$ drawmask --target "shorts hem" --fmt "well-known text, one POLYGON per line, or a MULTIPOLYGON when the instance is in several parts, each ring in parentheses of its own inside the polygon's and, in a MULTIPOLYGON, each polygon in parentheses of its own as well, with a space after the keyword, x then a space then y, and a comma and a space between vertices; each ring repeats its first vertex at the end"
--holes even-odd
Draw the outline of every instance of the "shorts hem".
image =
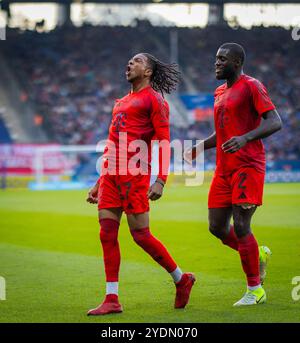
POLYGON ((248 201, 236 201, 231 204, 233 205, 237 205, 244 204, 244 203, 257 206, 261 206, 263 204, 261 203, 254 202, 248 201))
POLYGON ((123 210, 126 215, 129 214, 127 215, 134 214, 139 214, 148 213, 149 211, 149 209, 147 210, 142 211, 138 210, 137 211, 131 210, 129 211, 123 210))
POLYGON ((98 206, 98 210, 104 209, 117 208, 121 208, 123 210, 122 206, 117 206, 113 205, 109 206, 111 205, 106 205, 102 206, 98 206))
POLYGON ((208 205, 208 209, 221 208, 227 208, 232 207, 232 204, 228 205, 213 205, 215 206, 208 205))
POLYGON ((125 214, 139 214, 146 213, 150 211, 150 208, 143 210, 127 210, 125 209, 121 206, 117 206, 111 205, 113 206, 107 205, 106 205, 99 207, 98 205, 98 210, 105 209, 118 208, 122 210, 125 214))

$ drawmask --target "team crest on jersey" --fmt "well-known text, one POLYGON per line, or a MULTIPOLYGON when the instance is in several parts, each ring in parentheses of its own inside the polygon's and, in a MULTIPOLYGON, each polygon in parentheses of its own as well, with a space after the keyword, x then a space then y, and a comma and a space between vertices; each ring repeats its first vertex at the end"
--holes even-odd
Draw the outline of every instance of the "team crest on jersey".
POLYGON ((114 107, 117 108, 121 106, 122 105, 122 101, 118 99, 115 101, 115 103, 114 107))
POLYGON ((219 98, 221 98, 220 95, 217 95, 215 98, 215 102, 216 104, 220 102, 221 99, 219 98))

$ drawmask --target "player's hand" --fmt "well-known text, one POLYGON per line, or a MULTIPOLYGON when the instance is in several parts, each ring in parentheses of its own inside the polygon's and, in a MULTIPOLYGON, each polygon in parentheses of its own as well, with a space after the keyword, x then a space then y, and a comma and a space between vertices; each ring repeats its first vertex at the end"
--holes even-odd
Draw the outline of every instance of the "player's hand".
POLYGON ((157 200, 162 196, 163 190, 163 185, 161 183, 157 182, 154 182, 150 187, 147 194, 148 199, 152 200, 153 201, 157 200))
POLYGON ((235 136, 231 138, 222 145, 222 148, 225 153, 233 153, 237 151, 247 144, 247 139, 243 136, 235 136))
POLYGON ((87 197, 86 201, 92 204, 94 204, 98 203, 98 190, 99 186, 97 182, 94 187, 88 192, 88 197, 87 197))

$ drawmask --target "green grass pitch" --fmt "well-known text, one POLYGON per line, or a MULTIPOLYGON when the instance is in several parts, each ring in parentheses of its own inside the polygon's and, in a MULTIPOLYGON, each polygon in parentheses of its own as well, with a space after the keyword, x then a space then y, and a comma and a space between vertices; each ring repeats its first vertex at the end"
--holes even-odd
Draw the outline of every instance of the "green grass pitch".
POLYGON ((233 308, 232 304, 242 296, 246 288, 245 280, 237 253, 223 245, 207 231, 207 198, 208 184, 198 187, 168 186, 162 199, 151 204, 151 230, 167 247, 183 270, 195 272, 197 279, 189 304, 184 310, 173 310, 175 289, 170 276, 133 242, 124 217, 121 225, 119 238, 121 248, 120 297, 124 310, 123 314, 100 317, 86 317, 86 311, 100 303, 103 298, 105 284, 96 207, 85 202, 86 191, 62 191, 34 192, 23 190, 10 190, 0 191, 0 275, 6 279, 6 300, 0 302, 0 322, 146 322, 150 323, 161 322, 300 322, 300 302, 292 299, 292 278, 300 274, 300 213, 299 206, 300 184, 268 184, 265 188, 264 205, 258 209, 254 217, 252 228, 260 244, 268 245, 273 253, 265 285, 268 299, 266 304, 247 308, 233 308))

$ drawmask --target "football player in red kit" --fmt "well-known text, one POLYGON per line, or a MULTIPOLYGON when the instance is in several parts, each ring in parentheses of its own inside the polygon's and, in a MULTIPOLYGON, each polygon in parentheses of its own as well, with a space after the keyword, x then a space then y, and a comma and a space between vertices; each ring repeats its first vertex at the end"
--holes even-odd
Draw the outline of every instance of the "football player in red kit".
MULTIPOLYGON (((214 117, 215 131, 211 136, 204 140, 204 150, 216 147, 217 151, 216 169, 211 185, 208 198, 209 218, 209 231, 226 245, 238 251, 247 280, 247 293, 233 306, 251 305, 266 302, 266 293, 262 286, 265 276, 265 270, 270 251, 267 247, 259 247, 250 227, 251 218, 258 206, 262 205, 262 201, 265 171, 265 154, 262 139, 281 129, 281 120, 263 84, 254 78, 243 73, 243 66, 245 55, 243 47, 235 43, 225 43, 217 51, 215 66, 216 79, 227 81, 215 90, 214 117), (230 225, 230 221, 233 216, 233 225, 230 225)), ((183 154, 186 160, 195 159, 197 151, 197 145, 183 154)))
POLYGON ((118 231, 122 213, 125 212, 133 240, 171 275, 174 281, 176 288, 175 308, 184 308, 188 302, 191 289, 195 281, 193 273, 183 273, 162 243, 153 236, 149 228, 149 200, 157 200, 162 196, 163 190, 167 177, 170 157, 169 108, 167 103, 161 94, 168 93, 175 89, 179 79, 179 73, 176 65, 163 63, 150 54, 144 53, 139 53, 129 60, 126 71, 126 77, 131 86, 131 92, 121 99, 116 100, 113 110, 107 146, 104 152, 101 176, 96 184, 89 192, 87 201, 91 203, 98 203, 100 228, 100 238, 102 246, 106 278, 106 296, 102 304, 88 312, 88 315, 101 315, 122 312, 122 307, 118 299, 118 289, 120 258, 120 252, 118 240, 118 231), (154 139, 169 143, 160 149, 159 164, 159 173, 155 182, 150 187, 151 165, 151 143, 154 139), (141 172, 135 173, 130 166, 130 161, 137 152, 135 142, 142 142, 147 149, 143 152, 139 151, 140 160, 138 162, 141 172))

